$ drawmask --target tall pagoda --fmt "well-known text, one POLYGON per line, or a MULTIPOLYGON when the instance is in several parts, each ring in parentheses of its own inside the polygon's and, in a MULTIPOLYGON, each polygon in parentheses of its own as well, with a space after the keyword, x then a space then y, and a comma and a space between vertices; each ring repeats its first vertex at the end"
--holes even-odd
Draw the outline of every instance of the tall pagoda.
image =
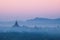
POLYGON ((17 20, 13 26, 14 27, 20 27, 18 24, 17 20))

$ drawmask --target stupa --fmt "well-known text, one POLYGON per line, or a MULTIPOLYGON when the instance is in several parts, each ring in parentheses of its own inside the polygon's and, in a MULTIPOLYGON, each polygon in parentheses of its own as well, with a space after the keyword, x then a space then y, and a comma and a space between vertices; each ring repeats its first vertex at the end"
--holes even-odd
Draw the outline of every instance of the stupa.
POLYGON ((18 24, 17 20, 13 26, 14 27, 20 27, 18 24))

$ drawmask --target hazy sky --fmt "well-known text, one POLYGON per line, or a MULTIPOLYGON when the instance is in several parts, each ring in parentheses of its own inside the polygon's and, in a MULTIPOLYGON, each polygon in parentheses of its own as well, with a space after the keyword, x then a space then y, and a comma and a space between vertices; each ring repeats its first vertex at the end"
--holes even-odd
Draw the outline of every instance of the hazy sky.
POLYGON ((60 18, 60 0, 0 0, 0 20, 13 20, 17 19, 22 20, 33 18, 37 17, 50 18, 60 18))

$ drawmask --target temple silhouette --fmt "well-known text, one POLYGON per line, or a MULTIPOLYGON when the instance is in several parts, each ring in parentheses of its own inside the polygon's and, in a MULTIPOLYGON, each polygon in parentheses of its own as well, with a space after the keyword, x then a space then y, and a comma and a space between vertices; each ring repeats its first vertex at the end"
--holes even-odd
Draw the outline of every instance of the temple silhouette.
POLYGON ((20 27, 18 24, 17 20, 13 26, 14 27, 20 27))

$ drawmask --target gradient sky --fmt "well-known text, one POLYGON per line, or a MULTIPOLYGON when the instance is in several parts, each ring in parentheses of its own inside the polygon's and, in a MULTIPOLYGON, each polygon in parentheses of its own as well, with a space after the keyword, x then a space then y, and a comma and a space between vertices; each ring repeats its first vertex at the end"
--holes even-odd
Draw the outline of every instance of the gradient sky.
POLYGON ((60 18, 60 0, 0 0, 0 20, 16 20, 14 19, 24 20, 33 18, 37 17, 50 18, 60 18))

